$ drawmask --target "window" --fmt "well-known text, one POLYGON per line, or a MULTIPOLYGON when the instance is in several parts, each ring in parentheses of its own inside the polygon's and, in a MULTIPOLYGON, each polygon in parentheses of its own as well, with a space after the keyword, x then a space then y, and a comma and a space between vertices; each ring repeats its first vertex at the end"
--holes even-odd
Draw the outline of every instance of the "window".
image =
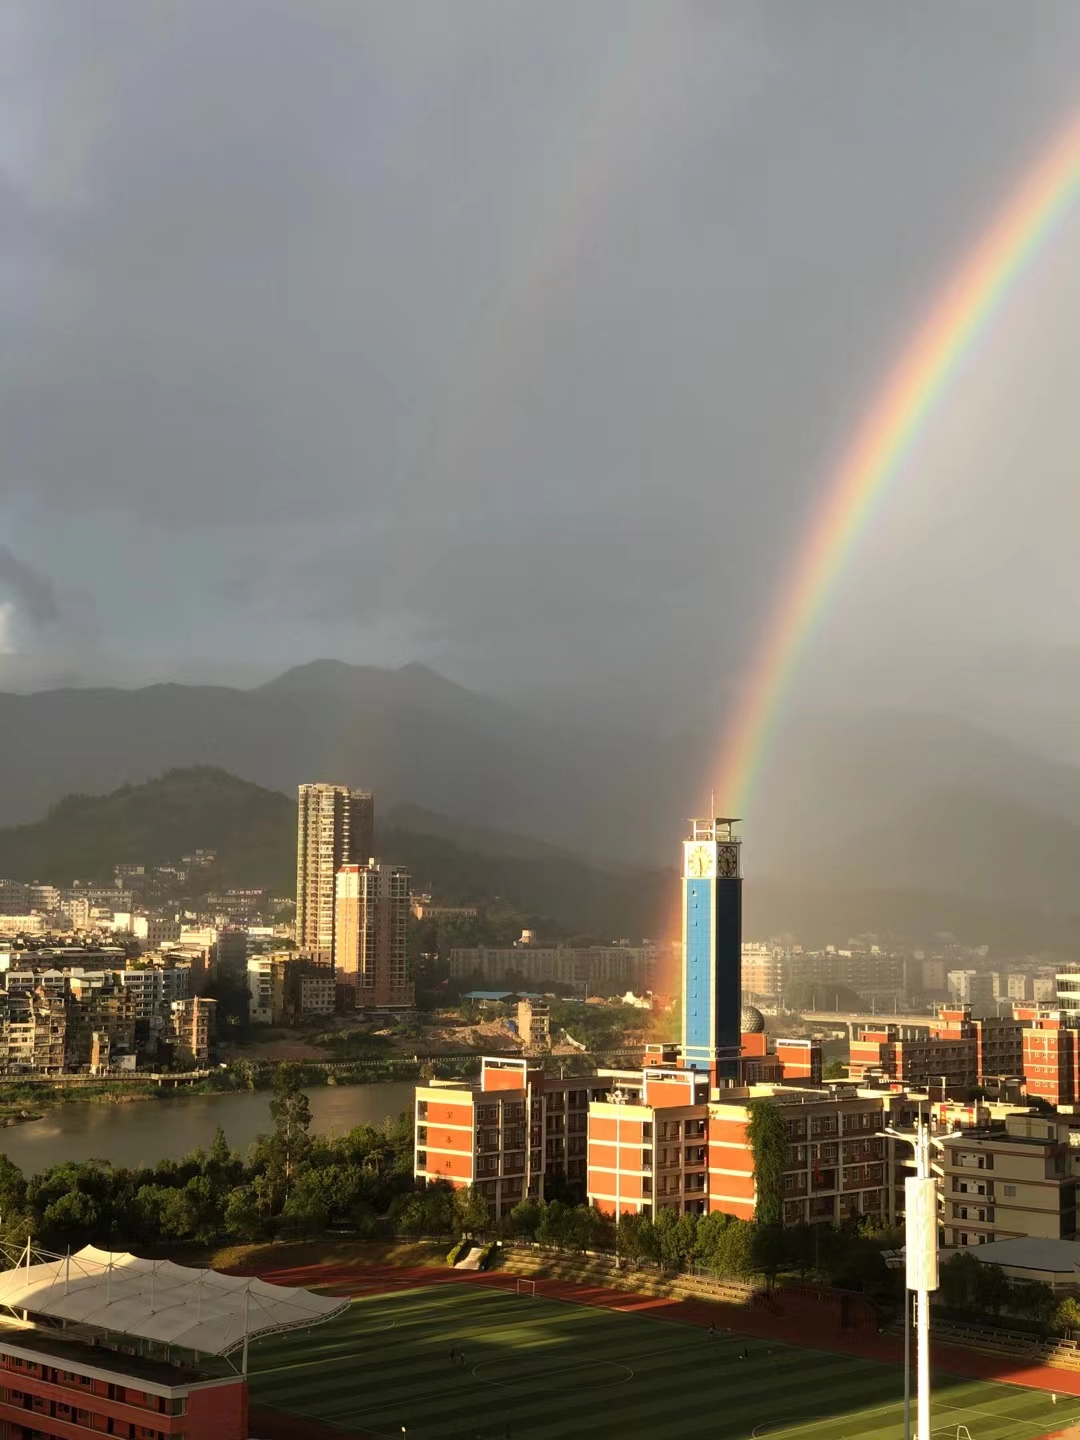
POLYGON ((1016 1185, 1005 1184, 1003 1187, 1003 1193, 1006 1198, 1015 1198, 1017 1192, 1016 1185))

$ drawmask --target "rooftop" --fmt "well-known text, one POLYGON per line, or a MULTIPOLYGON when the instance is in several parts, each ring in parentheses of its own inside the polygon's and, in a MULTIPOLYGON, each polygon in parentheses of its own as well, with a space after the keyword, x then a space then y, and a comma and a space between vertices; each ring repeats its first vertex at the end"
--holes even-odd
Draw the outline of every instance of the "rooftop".
POLYGON ((52 1363, 65 1361, 80 1369, 96 1369, 125 1375, 149 1385, 172 1388, 200 1383, 232 1374, 226 1362, 210 1363, 209 1367, 170 1363, 115 1349, 109 1346, 66 1336, 60 1331, 14 1323, 0 1323, 0 1349, 39 1354, 52 1363))
POLYGON ((319 1296, 303 1289, 273 1285, 257 1279, 222 1274, 213 1270, 182 1267, 170 1261, 154 1261, 88 1246, 71 1256, 55 1256, 32 1263, 28 1248, 26 1262, 0 1273, 0 1306, 215 1355, 225 1354, 257 1335, 316 1323, 346 1310, 348 1302, 319 1296))
POLYGON ((971 1247, 970 1252, 982 1263, 1020 1269, 1067 1274, 1075 1278, 1080 1262, 1080 1243, 1071 1240, 1025 1236, 971 1247))

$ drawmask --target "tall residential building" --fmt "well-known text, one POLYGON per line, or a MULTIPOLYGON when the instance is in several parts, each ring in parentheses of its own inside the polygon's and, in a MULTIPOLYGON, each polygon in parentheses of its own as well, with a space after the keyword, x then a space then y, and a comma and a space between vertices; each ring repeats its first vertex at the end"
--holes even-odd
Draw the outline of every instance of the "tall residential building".
POLYGON ((996 1013, 993 976, 991 972, 979 972, 972 969, 948 971, 947 981, 950 998, 956 1005, 969 1006, 976 1015, 992 1014, 996 1013))
POLYGON ((372 858, 367 864, 344 864, 338 871, 336 886, 336 912, 333 957, 337 984, 350 987, 356 1008, 411 1008, 415 1002, 414 987, 407 974, 407 933, 410 910, 408 870, 372 858))
POLYGON ((334 946, 336 876, 342 865, 367 862, 373 850, 373 823, 374 803, 372 794, 341 785, 316 783, 299 785, 296 935, 300 950, 332 953, 334 946))
POLYGON ((683 890, 683 1054, 687 1067, 706 1071, 713 1077, 737 1078, 740 1049, 741 985, 741 843, 735 835, 733 818, 692 820, 690 837, 684 842, 683 890))

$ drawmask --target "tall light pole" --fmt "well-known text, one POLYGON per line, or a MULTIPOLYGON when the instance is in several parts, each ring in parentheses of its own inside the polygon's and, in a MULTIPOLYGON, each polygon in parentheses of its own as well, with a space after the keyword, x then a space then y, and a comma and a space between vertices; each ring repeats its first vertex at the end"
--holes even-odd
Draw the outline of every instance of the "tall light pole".
MULTIPOLYGON (((886 1127, 885 1134, 911 1144, 915 1150, 916 1175, 905 1179, 905 1227, 906 1291, 914 1291, 916 1296, 917 1404, 917 1426, 915 1440, 931 1440, 929 1337, 929 1295, 938 1288, 938 1258, 937 1189, 930 1163, 930 1128, 920 1115, 913 1136, 886 1127)), ((909 1325, 908 1300, 905 1293, 905 1331, 909 1325)), ((910 1428, 909 1413, 905 1406, 905 1432, 910 1428)), ((912 1440, 906 1432, 904 1440, 912 1440)))

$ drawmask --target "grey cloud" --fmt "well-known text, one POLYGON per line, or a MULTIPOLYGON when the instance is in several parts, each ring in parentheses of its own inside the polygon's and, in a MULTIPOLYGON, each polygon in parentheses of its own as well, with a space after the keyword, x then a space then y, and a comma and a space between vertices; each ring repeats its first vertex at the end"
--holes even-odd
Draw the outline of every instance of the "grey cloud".
POLYGON ((8 546, 0 544, 0 590, 5 591, 18 602, 21 611, 35 625, 44 625, 59 619, 61 613, 54 585, 51 580, 13 552, 8 546))
MULTIPOLYGON (((14 90, 0 102, 0 290, 6 306, 0 408, 6 463, 0 481, 10 552, 94 594, 101 633, 131 657, 290 660, 319 655, 437 662, 481 686, 590 685, 600 676, 701 706, 745 664, 837 455, 914 321, 1030 159, 1075 105, 1080 10, 1067 0, 1028 7, 992 0, 713 4, 466 0, 446 8, 411 0, 194 0, 182 6, 149 0, 15 0, 14 90)), ((935 589, 935 626, 963 653, 980 641, 971 617, 943 585, 935 589)), ((860 632, 856 687, 890 659, 860 632)), ((963 543, 981 544, 988 525, 976 513, 963 543)))

